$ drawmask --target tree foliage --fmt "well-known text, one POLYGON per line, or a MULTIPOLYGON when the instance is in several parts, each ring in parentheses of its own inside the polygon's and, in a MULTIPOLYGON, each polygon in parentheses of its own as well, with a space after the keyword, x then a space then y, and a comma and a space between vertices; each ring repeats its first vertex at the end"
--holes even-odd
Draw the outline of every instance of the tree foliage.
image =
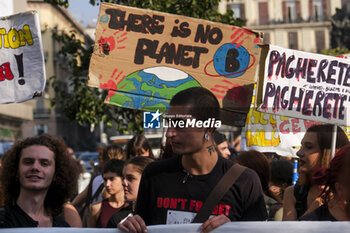
MULTIPOLYGON (((114 124, 117 129, 121 132, 128 133, 138 133, 142 131, 142 120, 141 111, 121 108, 105 104, 104 100, 107 94, 107 90, 101 90, 97 88, 91 88, 87 86, 87 77, 89 65, 93 47, 87 45, 76 37, 75 31, 68 33, 53 31, 53 37, 60 43, 61 47, 59 53, 68 64, 72 72, 72 76, 70 77, 68 82, 63 82, 52 77, 51 79, 56 95, 52 101, 52 105, 56 105, 69 119, 75 120, 81 124, 86 124, 95 125, 101 120, 110 127, 114 124)), ((225 14, 221 14, 216 10, 220 0, 122 0, 108 0, 102 1, 89 0, 90 4, 94 5, 98 5, 102 2, 118 3, 124 5, 176 14, 215 21, 233 25, 242 26, 244 22, 240 19, 235 19, 231 10, 225 14)), ((68 0, 44 0, 54 5, 66 7, 70 6, 68 0)))

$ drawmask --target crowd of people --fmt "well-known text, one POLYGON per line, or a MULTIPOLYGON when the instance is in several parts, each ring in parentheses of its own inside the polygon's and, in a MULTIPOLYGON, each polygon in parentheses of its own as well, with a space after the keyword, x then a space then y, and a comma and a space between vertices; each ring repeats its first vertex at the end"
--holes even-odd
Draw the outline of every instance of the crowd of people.
MULTIPOLYGON (((116 228, 128 232, 147 232, 147 226, 159 224, 182 224, 194 222, 202 223, 201 232, 208 232, 227 222, 240 221, 350 221, 350 182, 347 178, 350 173, 350 146, 347 136, 341 128, 337 127, 336 152, 333 159, 331 153, 333 125, 323 124, 310 126, 301 142, 301 147, 297 153, 299 160, 299 178, 296 185, 292 185, 293 165, 291 161, 282 157, 277 160, 273 159, 268 155, 257 151, 238 151, 229 147, 226 137, 213 127, 169 127, 166 132, 166 142, 161 148, 160 157, 155 157, 145 135, 137 135, 129 141, 125 149, 117 145, 106 146, 100 153, 99 165, 95 167, 90 182, 83 191, 79 192, 77 188, 80 166, 63 140, 49 135, 41 135, 17 141, 3 157, 0 175, 0 226, 5 228, 16 227, 77 227, 116 228), (231 182, 225 180, 226 174, 234 174, 231 182), (221 194, 219 190, 227 190, 221 194)), ((220 119, 220 107, 215 95, 203 88, 197 87, 184 90, 176 94, 170 102, 167 118, 175 116, 173 120, 181 121, 189 118, 204 121, 208 119, 220 119)))

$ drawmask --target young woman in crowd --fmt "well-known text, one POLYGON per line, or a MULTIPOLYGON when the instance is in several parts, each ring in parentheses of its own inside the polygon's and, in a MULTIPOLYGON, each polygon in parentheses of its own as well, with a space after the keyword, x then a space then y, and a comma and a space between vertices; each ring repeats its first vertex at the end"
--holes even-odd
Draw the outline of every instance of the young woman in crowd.
MULTIPOLYGON (((285 190, 283 208, 283 220, 294 221, 311 212, 323 204, 319 196, 322 191, 323 187, 313 182, 311 178, 313 173, 319 168, 328 168, 330 160, 333 125, 329 124, 324 125, 313 125, 308 129, 301 142, 301 147, 297 154, 300 158, 299 163, 299 178, 297 184, 289 187, 285 190)), ((349 142, 347 137, 343 130, 339 127, 337 127, 337 133, 336 148, 338 149, 348 144, 349 142)))
POLYGON ((124 195, 124 191, 122 183, 123 176, 122 172, 123 172, 124 161, 115 159, 110 159, 105 165, 103 169, 102 176, 103 176, 105 189, 109 196, 109 198, 103 200, 92 205, 91 208, 88 223, 88 227, 94 227, 105 228, 111 216, 115 213, 119 211, 128 205, 125 202, 124 195))
POLYGON ((312 212, 300 218, 300 220, 323 221, 350 221, 350 207, 349 203, 350 199, 350 179, 349 181, 350 173, 350 145, 347 145, 338 151, 335 156, 332 160, 328 169, 321 169, 316 172, 313 177, 313 181, 318 185, 322 185, 324 187, 321 196, 324 204, 316 209, 312 212))
POLYGON ((150 146, 149 142, 145 136, 141 134, 142 135, 136 135, 131 139, 128 142, 126 148, 126 159, 129 159, 133 157, 140 156, 147 156, 151 158, 155 158, 154 157, 151 146, 150 146))
POLYGON ((132 158, 126 162, 123 171, 123 183, 125 196, 125 200, 131 204, 127 207, 114 214, 110 219, 106 227, 112 228, 116 228, 119 223, 132 214, 135 208, 137 197, 141 176, 144 169, 149 163, 154 161, 154 159, 147 157, 138 156, 132 158))

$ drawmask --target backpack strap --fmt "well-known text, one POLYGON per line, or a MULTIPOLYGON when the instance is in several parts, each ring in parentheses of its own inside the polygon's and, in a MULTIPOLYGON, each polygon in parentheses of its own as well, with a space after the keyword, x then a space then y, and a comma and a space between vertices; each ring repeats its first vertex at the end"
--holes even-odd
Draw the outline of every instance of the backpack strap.
POLYGON ((100 195, 104 187, 104 183, 100 184, 100 185, 94 194, 91 199, 91 202, 88 204, 91 204, 95 198, 96 199, 98 196, 99 195, 100 195))
POLYGON ((193 220, 192 223, 202 223, 206 221, 207 220, 217 204, 227 192, 229 189, 235 182, 240 176, 246 168, 246 167, 242 166, 237 163, 235 163, 224 175, 210 193, 205 202, 193 220))
POLYGON ((85 214, 85 209, 88 208, 93 201, 93 200, 97 198, 97 197, 102 191, 104 187, 104 183, 100 184, 100 185, 92 197, 92 180, 89 184, 87 195, 85 201, 85 203, 81 210, 79 212, 81 218, 83 218, 84 212, 85 214))

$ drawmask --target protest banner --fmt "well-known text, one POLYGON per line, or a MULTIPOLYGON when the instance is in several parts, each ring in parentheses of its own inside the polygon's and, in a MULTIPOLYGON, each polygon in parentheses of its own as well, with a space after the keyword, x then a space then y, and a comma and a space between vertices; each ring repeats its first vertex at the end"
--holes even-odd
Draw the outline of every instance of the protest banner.
MULTIPOLYGON (((308 233, 312 232, 323 233, 345 233, 350 232, 350 222, 341 221, 337 222, 322 221, 307 221, 295 222, 297 221, 281 222, 276 221, 272 222, 265 222, 232 222, 226 223, 212 230, 211 233, 237 232, 238 233, 267 233, 272 232, 295 233, 308 233)), ((118 229, 96 228, 73 228, 55 227, 51 228, 37 227, 31 228, 22 228, 0 229, 0 233, 21 233, 24 231, 27 233, 123 233, 125 232, 118 229)), ((180 232, 193 233, 199 233, 201 224, 171 224, 169 225, 160 225, 148 226, 147 229, 149 233, 176 233, 180 232)))
POLYGON ((297 157, 296 154, 301 145, 301 141, 306 131, 311 125, 320 124, 316 122, 282 116, 255 111, 252 107, 249 113, 248 113, 245 127, 242 128, 242 133, 241 150, 256 150, 262 152, 274 152, 281 156, 297 157))
POLYGON ((233 26, 182 16, 106 3, 101 3, 96 30, 96 40, 89 70, 89 86, 110 90, 106 102, 118 106, 129 108, 164 112, 168 108, 170 100, 174 94, 189 87, 200 86, 207 88, 217 97, 224 111, 241 113, 246 115, 249 110, 257 66, 261 50, 258 45, 261 41, 261 33, 233 26))
POLYGON ((269 49, 266 54, 266 58, 263 69, 264 71, 263 77, 259 80, 257 101, 258 111, 297 118, 344 126, 348 125, 347 116, 349 116, 350 84, 350 61, 345 59, 281 48, 276 46, 269 45, 269 49))
POLYGON ((35 10, 26 12, 10 16, 0 18, 0 75, 0 104, 5 103, 21 102, 40 96, 45 87, 46 80, 44 62, 44 58, 41 37, 41 33, 39 21, 39 15, 35 10))

